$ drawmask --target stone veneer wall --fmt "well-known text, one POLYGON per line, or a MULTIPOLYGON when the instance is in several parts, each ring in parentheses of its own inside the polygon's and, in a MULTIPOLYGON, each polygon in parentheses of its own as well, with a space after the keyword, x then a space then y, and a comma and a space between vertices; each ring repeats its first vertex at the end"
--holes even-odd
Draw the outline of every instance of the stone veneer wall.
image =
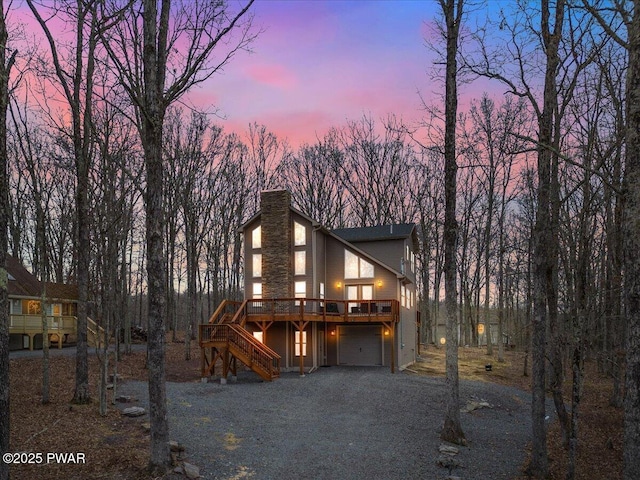
POLYGON ((261 216, 262 254, 263 298, 293 298, 292 253, 292 224, 290 207, 291 203, 291 194, 285 190, 273 190, 261 192, 261 216))

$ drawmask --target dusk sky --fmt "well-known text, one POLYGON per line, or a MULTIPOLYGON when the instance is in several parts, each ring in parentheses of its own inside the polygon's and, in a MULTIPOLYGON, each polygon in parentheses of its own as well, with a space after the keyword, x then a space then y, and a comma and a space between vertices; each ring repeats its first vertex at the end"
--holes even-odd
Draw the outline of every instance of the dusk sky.
POLYGON ((339 0, 312 1, 306 0, 258 0, 254 5, 255 25, 264 30, 252 46, 253 54, 241 53, 232 60, 223 73, 192 93, 191 98, 202 107, 208 104, 218 108, 225 119, 222 123, 227 131, 243 132, 252 121, 264 125, 281 138, 287 138, 293 147, 320 137, 332 126, 338 127, 369 113, 376 121, 392 112, 408 123, 416 123, 422 115, 419 91, 428 102, 436 101, 441 86, 432 82, 428 76, 433 66, 434 55, 425 44, 425 37, 434 31, 428 26, 436 16, 439 7, 435 1, 401 0, 392 1, 372 0, 343 1, 339 0))
MULTIPOLYGON (((377 123, 391 113, 414 127, 425 115, 421 97, 429 104, 439 104, 444 85, 433 80, 435 54, 427 45, 427 39, 435 40, 437 36, 433 24, 441 10, 436 0, 257 0, 252 7, 255 30, 262 31, 251 47, 252 53, 240 51, 224 69, 202 85, 195 86, 184 101, 202 110, 219 114, 218 122, 229 132, 245 133, 252 122, 262 125, 295 148, 304 143, 312 143, 333 127, 342 127, 350 120, 359 120, 365 115, 371 116, 377 123)), ((493 87, 485 81, 459 86, 460 108, 466 108, 470 99, 479 98, 485 90, 493 87)), ((497 10, 512 0, 488 0, 488 6, 475 13, 483 18, 487 9, 497 10)), ((21 19, 39 31, 27 8, 23 6, 21 19)))

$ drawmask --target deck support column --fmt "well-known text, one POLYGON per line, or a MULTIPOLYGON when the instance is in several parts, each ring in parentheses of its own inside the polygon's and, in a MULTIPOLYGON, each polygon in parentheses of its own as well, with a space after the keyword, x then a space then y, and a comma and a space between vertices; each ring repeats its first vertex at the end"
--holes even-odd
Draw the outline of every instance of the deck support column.
POLYGON ((385 328, 386 328, 390 331, 391 349, 391 373, 395 373, 395 325, 394 323, 390 323, 382 322, 385 328))
MULTIPOLYGON (((303 352, 304 354, 303 343, 303 334, 304 330, 310 321, 303 321, 301 320, 297 322, 293 322, 297 327, 299 332, 300 346, 299 356, 300 360, 300 377, 305 377, 304 370, 304 357, 303 352)), ((295 345, 294 347, 294 354, 295 352, 295 345)))
POLYGON ((201 381, 204 383, 206 380, 205 376, 206 354, 206 347, 201 347, 200 369, 201 371, 201 381))
POLYGON ((228 347, 225 347, 224 349, 222 362, 223 360, 223 369, 222 376, 220 382, 221 384, 225 384, 227 383, 227 379, 229 368, 229 356, 228 347))

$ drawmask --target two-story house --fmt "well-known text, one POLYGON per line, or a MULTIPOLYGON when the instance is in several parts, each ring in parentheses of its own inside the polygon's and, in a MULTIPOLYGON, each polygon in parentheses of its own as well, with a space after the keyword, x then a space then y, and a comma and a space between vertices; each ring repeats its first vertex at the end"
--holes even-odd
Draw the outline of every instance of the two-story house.
MULTIPOLYGON (((288 191, 274 190, 261 193, 261 209, 242 226, 245 265, 244 272, 245 302, 228 310, 221 307, 212 317, 209 324, 200 327, 200 339, 203 350, 203 377, 211 373, 217 358, 223 358, 223 366, 229 366, 234 355, 248 365, 264 354, 277 355, 277 362, 270 365, 269 369, 299 370, 301 375, 318 367, 338 365, 385 366, 392 369, 405 367, 415 361, 417 346, 415 278, 415 253, 418 247, 415 224, 390 225, 348 229, 330 230, 291 206, 291 197, 288 191), (251 337, 267 349, 265 353, 231 351, 227 349, 228 339, 218 324, 240 324, 251 337)), ((249 344, 253 341, 243 338, 241 344, 249 344)), ((223 368, 224 379, 229 368, 223 368)))
POLYGON ((75 337, 77 333, 76 317, 78 293, 76 285, 48 282, 41 282, 27 270, 17 258, 7 254, 9 313, 10 350, 27 348, 32 349, 42 347, 43 324, 43 293, 45 297, 44 311, 47 322, 48 336, 51 343, 57 344, 58 348, 71 337, 75 337))

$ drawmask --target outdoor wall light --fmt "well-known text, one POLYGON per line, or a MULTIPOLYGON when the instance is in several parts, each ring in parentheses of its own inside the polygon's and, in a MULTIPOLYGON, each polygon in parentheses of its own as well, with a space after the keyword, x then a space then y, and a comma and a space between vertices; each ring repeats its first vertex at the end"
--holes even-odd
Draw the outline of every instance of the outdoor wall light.
POLYGON ((390 335, 390 331, 387 329, 385 329, 384 334, 385 336, 389 336, 390 335))
POLYGON ((377 283, 378 288, 381 288, 383 284, 382 281, 383 280, 378 280, 377 283))
POLYGON ((336 286, 338 289, 342 288, 342 282, 338 281, 336 284, 336 286))
POLYGON ((446 339, 445 337, 441 337, 440 340, 440 344, 443 345, 446 343, 446 339))
POLYGON ((336 333, 335 329, 334 329, 330 331, 330 335, 333 336, 337 335, 336 334, 336 333))

